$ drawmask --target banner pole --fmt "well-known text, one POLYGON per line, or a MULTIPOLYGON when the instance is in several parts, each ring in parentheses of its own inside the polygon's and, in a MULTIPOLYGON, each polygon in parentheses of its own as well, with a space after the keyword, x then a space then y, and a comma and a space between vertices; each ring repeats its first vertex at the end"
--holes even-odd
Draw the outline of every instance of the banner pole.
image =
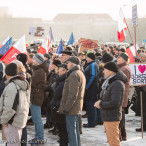
POLYGON ((140 91, 140 95, 141 107, 141 126, 142 138, 143 140, 143 110, 142 97, 142 91, 140 91))
POLYGON ((134 27, 135 40, 135 54, 136 52, 136 27, 134 27))

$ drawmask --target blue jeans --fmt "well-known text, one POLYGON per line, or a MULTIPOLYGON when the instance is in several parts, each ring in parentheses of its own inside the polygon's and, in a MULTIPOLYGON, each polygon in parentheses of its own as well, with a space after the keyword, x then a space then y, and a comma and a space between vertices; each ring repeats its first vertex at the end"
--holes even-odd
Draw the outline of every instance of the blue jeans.
POLYGON ((88 114, 88 126, 95 126, 96 125, 97 113, 97 108, 94 107, 95 101, 93 100, 87 100, 86 103, 88 114))
POLYGON ((31 112, 32 120, 35 126, 35 139, 40 140, 44 140, 44 129, 43 125, 44 127, 41 117, 41 107, 33 104, 31 104, 30 108, 31 112))
POLYGON ((66 125, 68 136, 69 142, 69 146, 81 146, 80 138, 79 127, 79 115, 66 115, 66 125))

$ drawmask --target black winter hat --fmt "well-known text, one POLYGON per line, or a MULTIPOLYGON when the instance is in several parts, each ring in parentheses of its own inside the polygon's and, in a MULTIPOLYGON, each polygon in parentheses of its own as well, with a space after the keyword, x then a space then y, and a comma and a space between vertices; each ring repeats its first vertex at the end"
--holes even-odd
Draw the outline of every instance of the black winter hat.
POLYGON ((21 53, 16 56, 17 60, 18 60, 24 64, 22 65, 26 65, 26 63, 28 59, 27 55, 23 53, 21 53))
POLYGON ((109 62, 113 60, 113 58, 109 53, 105 53, 102 57, 102 62, 105 63, 109 62))
POLYGON ((118 56, 122 57, 125 61, 128 61, 129 57, 126 53, 122 53, 118 56))
POLYGON ((60 65, 58 65, 58 67, 65 68, 67 71, 67 64, 63 63, 60 65))
POLYGON ((66 49, 66 50, 71 51, 73 50, 71 46, 67 46, 66 49))
POLYGON ((18 66, 14 63, 11 63, 7 65, 5 69, 5 74, 9 76, 16 76, 18 72, 17 67, 18 66))
POLYGON ((104 64, 104 68, 105 68, 116 73, 118 72, 118 68, 117 64, 111 61, 112 62, 108 62, 105 66, 104 64))
POLYGON ((61 61, 59 60, 53 60, 53 64, 58 67, 59 67, 60 64, 61 66, 61 61))
POLYGON ((67 61, 68 63, 68 61, 78 65, 80 62, 78 58, 74 56, 71 56, 67 61))
POLYGON ((67 50, 63 51, 60 52, 63 54, 65 54, 71 56, 72 54, 72 52, 67 50))
POLYGON ((93 60, 95 60, 95 54, 90 52, 88 54, 87 52, 87 57, 88 57, 93 60))
POLYGON ((102 56, 101 53, 97 52, 96 54, 95 52, 95 56, 102 56))
POLYGON ((45 57, 49 59, 52 57, 48 54, 44 54, 44 58, 45 57))

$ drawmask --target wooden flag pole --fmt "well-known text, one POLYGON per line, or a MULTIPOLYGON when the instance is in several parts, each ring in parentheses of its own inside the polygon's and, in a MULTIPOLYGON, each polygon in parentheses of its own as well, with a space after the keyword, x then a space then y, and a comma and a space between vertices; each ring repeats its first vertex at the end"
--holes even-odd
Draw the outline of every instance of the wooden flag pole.
POLYGON ((140 91, 140 95, 141 107, 141 126, 142 138, 143 140, 143 110, 142 97, 142 91, 140 91))
POLYGON ((130 31, 125 17, 123 11, 121 7, 122 14, 125 19, 125 23, 126 23, 129 34, 132 42, 134 45, 134 42, 132 38, 131 32, 130 31))
POLYGON ((136 25, 134 28, 135 40, 135 55, 136 53, 136 25))

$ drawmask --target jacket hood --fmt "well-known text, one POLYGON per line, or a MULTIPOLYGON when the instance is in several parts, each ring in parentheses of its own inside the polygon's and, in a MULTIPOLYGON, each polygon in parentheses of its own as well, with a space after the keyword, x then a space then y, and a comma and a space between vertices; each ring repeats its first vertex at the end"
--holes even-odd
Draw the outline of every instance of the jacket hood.
POLYGON ((23 76, 22 76, 15 76, 11 78, 6 81, 5 83, 6 87, 9 83, 13 82, 18 86, 19 86, 20 89, 25 91, 28 90, 29 86, 28 82, 26 80, 25 81, 23 76))
POLYGON ((110 83, 116 80, 120 80, 125 84, 127 82, 127 78, 125 74, 123 72, 119 71, 119 73, 118 71, 114 77, 110 79, 109 83, 110 83))
POLYGON ((48 70, 48 65, 46 61, 41 64, 37 66, 33 66, 35 67, 32 69, 36 70, 42 68, 47 74, 48 70))

